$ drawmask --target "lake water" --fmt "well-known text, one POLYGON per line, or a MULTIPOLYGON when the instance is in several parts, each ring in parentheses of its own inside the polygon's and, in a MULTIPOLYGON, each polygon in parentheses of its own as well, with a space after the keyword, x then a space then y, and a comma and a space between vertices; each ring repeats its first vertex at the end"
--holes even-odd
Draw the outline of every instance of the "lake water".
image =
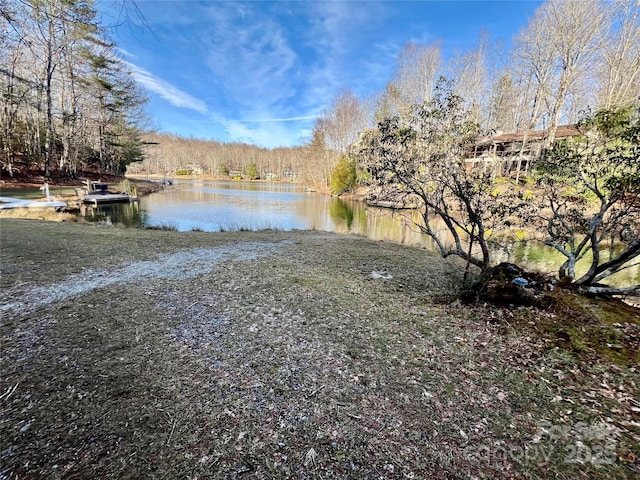
MULTIPOLYGON (((96 209, 87 207, 82 210, 88 219, 116 223, 122 223, 128 226, 146 226, 175 229, 180 231, 199 230, 205 231, 254 230, 269 228, 283 230, 317 230, 359 234, 374 239, 435 249, 431 239, 417 231, 411 220, 419 219, 414 212, 374 208, 359 202, 352 202, 314 193, 306 193, 301 185, 275 182, 193 181, 177 181, 174 186, 142 198, 138 204, 100 206, 96 209)), ((510 260, 503 252, 496 252, 496 260, 503 261, 509 260, 528 269, 554 273, 564 257, 549 248, 532 243, 525 245, 521 244, 514 247, 510 260)), ((619 285, 634 285, 640 283, 640 265, 618 273, 612 283, 619 285)))

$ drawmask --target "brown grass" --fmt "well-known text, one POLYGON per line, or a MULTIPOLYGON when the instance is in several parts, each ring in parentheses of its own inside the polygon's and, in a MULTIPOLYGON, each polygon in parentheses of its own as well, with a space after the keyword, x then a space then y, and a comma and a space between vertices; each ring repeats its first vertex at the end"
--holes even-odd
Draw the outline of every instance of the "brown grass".
POLYGON ((12 209, 6 209, 0 210, 0 218, 7 219, 22 219, 41 220, 55 222, 77 222, 79 218, 75 214, 63 212, 59 212, 52 208, 39 209, 27 208, 16 208, 12 209))
POLYGON ((2 220, 1 225, 2 362, 0 440, 1 478, 551 478, 633 478, 639 474, 639 410, 636 366, 619 365, 596 352, 584 363, 581 355, 524 326, 550 314, 562 321, 561 312, 463 305, 454 301, 460 268, 423 250, 322 232, 239 232, 217 233, 135 230, 93 225, 2 220))

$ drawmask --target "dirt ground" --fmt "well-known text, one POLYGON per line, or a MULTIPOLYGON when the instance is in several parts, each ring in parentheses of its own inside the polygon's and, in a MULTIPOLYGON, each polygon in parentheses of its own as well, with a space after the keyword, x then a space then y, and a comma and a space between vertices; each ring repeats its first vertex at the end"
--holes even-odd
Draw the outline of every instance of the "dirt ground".
MULTIPOLYGON (((460 266, 421 249, 322 232, 181 232, 116 228, 112 226, 0 219, 0 284, 2 351, 0 390, 0 479, 37 478, 252 478, 461 479, 488 478, 636 478, 640 473, 640 411, 637 356, 625 364, 587 349, 577 353, 562 347, 565 340, 536 336, 537 321, 563 322, 562 311, 460 304, 454 297, 461 280, 460 266)), ((611 349, 637 335, 637 317, 611 326, 611 349)))

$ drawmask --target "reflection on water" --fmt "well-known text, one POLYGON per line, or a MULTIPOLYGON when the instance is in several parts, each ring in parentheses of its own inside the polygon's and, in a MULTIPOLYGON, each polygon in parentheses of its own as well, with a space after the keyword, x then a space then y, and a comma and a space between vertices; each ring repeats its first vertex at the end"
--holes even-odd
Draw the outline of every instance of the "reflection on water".
POLYGON ((285 230, 318 228, 324 229, 325 223, 322 219, 323 212, 327 212, 326 197, 304 194, 299 186, 290 184, 254 182, 207 181, 209 182, 181 182, 171 189, 142 198, 140 204, 145 213, 145 224, 150 225, 172 227, 182 231, 195 229, 209 231, 248 229, 255 230, 269 228, 285 230))
POLYGON ((353 209, 344 202, 339 199, 335 199, 336 201, 330 202, 329 206, 329 210, 331 218, 337 225, 342 223, 346 224, 347 230, 350 230, 352 226, 354 217, 353 209))
POLYGON ((111 224, 120 224, 129 227, 141 227, 144 223, 142 213, 137 202, 129 203, 101 204, 97 206, 87 205, 81 205, 80 210, 80 214, 87 220, 91 222, 103 222, 111 224))
MULTIPOLYGON (((372 239, 422 247, 435 250, 434 241, 419 232, 414 223, 420 220, 419 213, 411 211, 396 211, 371 207, 359 202, 351 202, 316 194, 305 193, 299 185, 274 182, 182 181, 169 189, 141 198, 140 203, 105 205, 86 207, 84 215, 91 220, 121 223, 129 227, 146 226, 175 228, 180 231, 196 230, 211 231, 249 229, 256 230, 268 228, 283 230, 318 230, 360 234, 372 239)), ((497 261, 511 261, 531 270, 555 273, 563 260, 562 255, 550 248, 537 243, 519 244, 514 245, 509 257, 503 252, 494 252, 497 261)), ((615 283, 621 285, 634 285, 640 283, 640 265, 619 273, 615 278, 615 283)), ((441 231, 446 239, 446 228, 442 226, 441 231)), ((578 274, 585 270, 578 269, 578 274)))
MULTIPOLYGON (((557 273, 559 267, 566 259, 562 254, 555 249, 539 243, 524 243, 520 242, 515 244, 511 251, 511 262, 524 266, 533 271, 538 271, 548 273, 557 273)), ((605 279, 603 283, 622 286, 631 286, 640 284, 640 263, 619 272, 605 279)), ((593 257, 592 253, 588 252, 582 261, 577 263, 576 268, 576 276, 579 277, 587 272, 593 257)), ((610 260, 610 253, 607 247, 600 248, 600 258, 602 262, 610 260)), ((631 261, 629 265, 635 262, 631 261)))

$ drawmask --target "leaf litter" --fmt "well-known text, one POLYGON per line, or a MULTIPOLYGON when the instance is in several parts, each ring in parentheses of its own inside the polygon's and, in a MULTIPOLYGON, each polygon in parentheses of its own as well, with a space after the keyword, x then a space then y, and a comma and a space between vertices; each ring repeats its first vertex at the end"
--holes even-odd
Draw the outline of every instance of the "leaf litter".
POLYGON ((636 365, 620 365, 598 356, 586 360, 525 327, 542 316, 558 314, 534 309, 463 305, 454 300, 461 268, 424 250, 321 232, 232 232, 223 234, 155 232, 75 225, 2 221, 2 305, 15 305, 2 311, 2 359, 0 440, 1 478, 536 478, 633 478, 638 475, 639 409, 636 365), (57 250, 55 269, 45 261, 47 248, 57 250), (94 284, 89 273, 103 272, 94 284), (384 272, 385 278, 373 278, 371 272, 384 272))

